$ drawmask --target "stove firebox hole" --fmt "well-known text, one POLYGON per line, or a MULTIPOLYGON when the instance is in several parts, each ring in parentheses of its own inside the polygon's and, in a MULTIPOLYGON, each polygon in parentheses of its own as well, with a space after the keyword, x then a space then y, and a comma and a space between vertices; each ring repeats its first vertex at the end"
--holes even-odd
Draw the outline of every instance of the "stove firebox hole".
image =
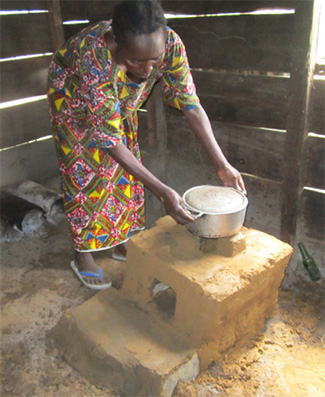
POLYGON ((177 296, 175 291, 169 286, 154 278, 151 291, 152 291, 153 299, 152 301, 155 306, 155 308, 161 317, 169 321, 174 317, 175 313, 177 296))

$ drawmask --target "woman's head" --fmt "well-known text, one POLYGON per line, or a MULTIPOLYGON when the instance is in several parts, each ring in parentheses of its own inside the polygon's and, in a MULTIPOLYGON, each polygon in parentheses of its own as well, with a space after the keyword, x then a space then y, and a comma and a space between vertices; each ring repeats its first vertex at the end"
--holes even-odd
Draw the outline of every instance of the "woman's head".
POLYGON ((161 29, 166 30, 166 22, 163 11, 158 1, 152 0, 138 0, 136 1, 125 1, 115 7, 113 17, 112 28, 116 41, 119 45, 123 45, 128 39, 130 35, 134 36, 150 34, 161 29))
POLYGON ((116 7, 113 15, 112 30, 118 49, 118 54, 120 62, 124 64, 131 78, 135 78, 140 81, 148 78, 153 70, 159 67, 163 61, 165 53, 166 29, 166 24, 163 11, 159 3, 153 0, 139 0, 135 1, 125 1, 116 7))

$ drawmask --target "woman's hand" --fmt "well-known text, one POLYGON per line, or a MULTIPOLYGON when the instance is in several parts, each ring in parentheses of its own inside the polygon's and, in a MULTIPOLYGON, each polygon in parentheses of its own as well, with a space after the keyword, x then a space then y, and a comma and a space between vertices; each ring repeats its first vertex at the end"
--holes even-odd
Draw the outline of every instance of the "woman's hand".
POLYGON ((217 171, 219 177, 225 186, 233 187, 234 188, 241 191, 246 195, 247 194, 243 180, 241 174, 232 166, 228 163, 225 166, 217 171))
POLYGON ((195 219, 191 216, 189 211, 185 209, 184 203, 181 197, 177 192, 170 188, 167 188, 163 194, 161 198, 165 208, 166 214, 170 215, 177 223, 183 225, 189 222, 195 221, 193 220, 195 219))

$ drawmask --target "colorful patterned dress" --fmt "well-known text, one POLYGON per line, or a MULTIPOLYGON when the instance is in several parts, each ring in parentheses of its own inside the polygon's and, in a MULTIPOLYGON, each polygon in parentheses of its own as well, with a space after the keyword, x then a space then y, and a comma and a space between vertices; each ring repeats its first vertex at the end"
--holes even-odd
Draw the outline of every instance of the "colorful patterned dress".
POLYGON ((143 185, 121 167, 108 153, 107 149, 120 144, 126 145, 136 158, 141 162, 138 140, 138 128, 137 111, 143 104, 157 81, 161 79, 166 103, 183 111, 197 105, 199 101, 196 93, 183 44, 175 32, 168 28, 168 35, 165 58, 159 69, 154 69, 148 79, 140 84, 133 83, 114 61, 104 39, 104 35, 111 27, 111 21, 104 21, 92 26, 88 27, 68 41, 63 49, 56 52, 49 67, 48 88, 48 96, 49 108, 59 162, 64 200, 64 207, 76 251, 89 251, 106 249, 127 241, 131 232, 143 229, 145 225, 143 185))

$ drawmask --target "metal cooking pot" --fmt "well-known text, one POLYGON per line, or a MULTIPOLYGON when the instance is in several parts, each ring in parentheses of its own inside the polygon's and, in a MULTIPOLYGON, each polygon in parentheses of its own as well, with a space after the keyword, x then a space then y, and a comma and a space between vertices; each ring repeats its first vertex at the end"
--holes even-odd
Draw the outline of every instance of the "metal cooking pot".
POLYGON ((247 197, 241 192, 233 188, 208 185, 204 185, 191 188, 184 193, 183 198, 185 206, 196 220, 185 225, 192 234, 206 238, 215 238, 229 236, 233 235, 239 232, 244 223, 248 201, 247 197))

